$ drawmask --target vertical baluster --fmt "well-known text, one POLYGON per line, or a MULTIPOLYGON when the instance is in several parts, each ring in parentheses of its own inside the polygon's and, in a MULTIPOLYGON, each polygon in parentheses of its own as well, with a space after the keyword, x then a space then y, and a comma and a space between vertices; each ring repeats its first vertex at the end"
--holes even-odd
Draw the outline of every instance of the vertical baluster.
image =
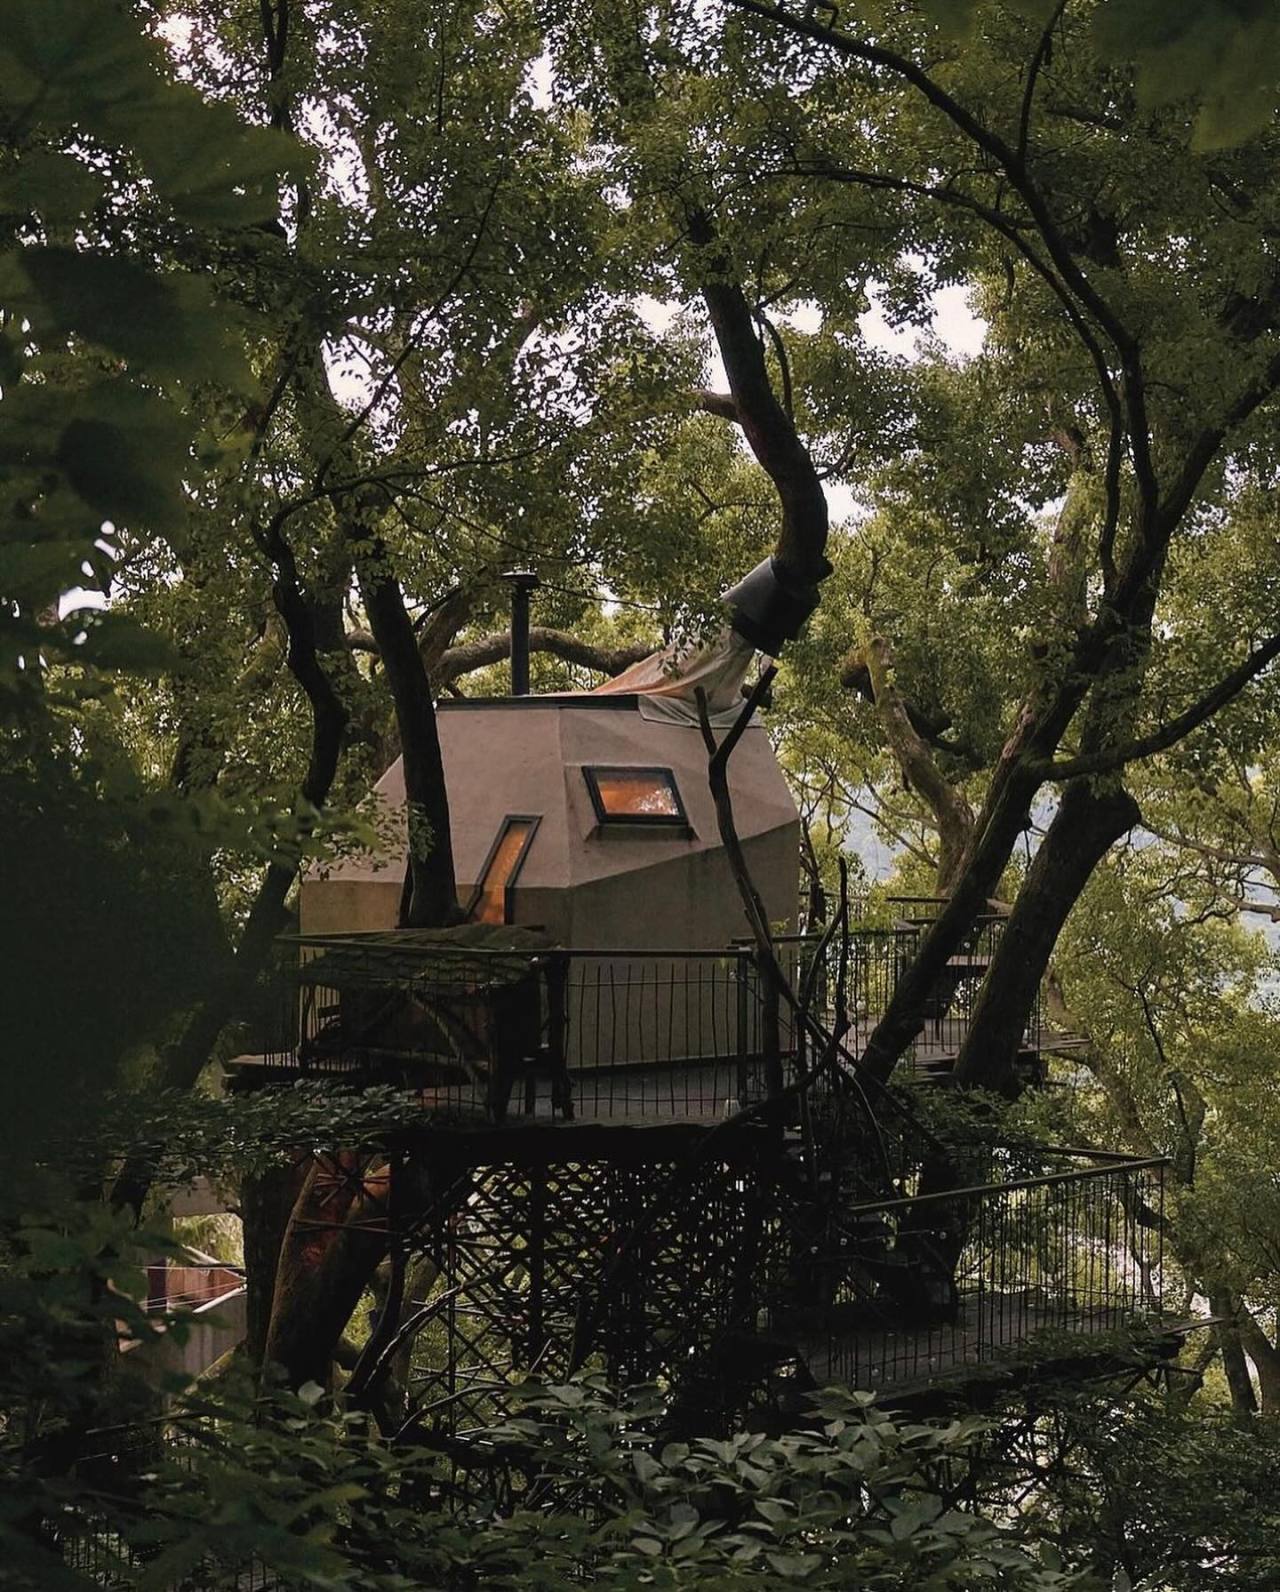
POLYGON ((668 993, 667 998, 665 1056, 670 1070, 668 1096, 672 1115, 676 1115, 675 1065, 680 1049, 677 1039, 676 1016, 677 1012, 678 968, 677 961, 673 957, 669 964, 668 993))
POLYGON ((607 962, 597 957, 592 959, 590 991, 591 1011, 591 1043, 589 1058, 593 1074, 593 1086, 595 1097, 595 1116, 600 1117, 606 1114, 608 1090, 612 1087, 600 1069, 611 1063, 606 1054, 603 1029, 604 1015, 605 985, 607 962))
POLYGON ((678 1047, 674 1040, 676 1008, 680 978, 679 965, 676 958, 672 957, 667 961, 666 990, 665 996, 666 1010, 666 1042, 660 1047, 667 1070, 666 1109, 674 1119, 678 1113, 678 1097, 676 1081, 676 1070, 678 1055, 678 1047))
POLYGON ((746 1060, 749 1037, 749 990, 747 980, 750 963, 746 953, 739 951, 735 958, 736 1000, 736 1042, 735 1046, 736 1066, 736 1084, 739 1100, 746 1097, 746 1060))
POLYGON ((632 1066, 637 1055, 643 1057, 643 1050, 637 1047, 636 1033, 637 1001, 643 999, 642 993, 637 990, 637 980, 643 980, 643 965, 634 958, 627 958, 622 971, 623 1007, 623 1056, 624 1098, 629 1102, 633 1097, 632 1089, 638 1087, 639 1097, 638 1103, 642 1115, 647 1104, 647 1077, 644 1069, 632 1066))
MULTIPOLYGON (((607 970, 609 1033, 608 1055, 610 1067, 616 1069, 620 1062, 617 1034, 617 969, 613 958, 603 965, 602 970, 607 970)), ((617 1071, 610 1073, 607 1099, 604 1103, 606 1108, 604 1114, 613 1116, 617 1071)))

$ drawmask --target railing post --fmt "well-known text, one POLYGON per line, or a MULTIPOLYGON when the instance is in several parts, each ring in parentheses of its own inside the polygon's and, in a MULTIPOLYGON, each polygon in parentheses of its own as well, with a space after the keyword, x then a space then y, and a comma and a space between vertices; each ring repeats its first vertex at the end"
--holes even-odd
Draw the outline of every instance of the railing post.
POLYGON ((762 985, 762 1050, 766 1091, 769 1100, 777 1100, 781 1096, 784 1085, 781 1054, 780 1013, 780 994, 772 979, 762 974, 757 963, 757 975, 762 985))
POLYGON ((735 955, 737 1040, 736 1047, 736 1086, 739 1109, 746 1104, 748 1096, 748 1063, 750 1030, 749 979, 753 966, 753 960, 750 952, 740 949, 735 955))
POLYGON ((548 1064, 550 1073, 553 1111, 559 1110, 566 1119, 573 1119, 573 1106, 571 1084, 567 1064, 567 1036, 568 1014, 567 992, 569 957, 564 951, 552 951, 545 960, 545 970, 548 1010, 548 1064))

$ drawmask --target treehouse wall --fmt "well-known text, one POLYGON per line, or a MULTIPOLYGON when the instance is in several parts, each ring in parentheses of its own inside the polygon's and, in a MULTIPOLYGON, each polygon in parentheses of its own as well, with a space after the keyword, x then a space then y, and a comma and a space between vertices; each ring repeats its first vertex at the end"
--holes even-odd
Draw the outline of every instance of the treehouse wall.
MULTIPOLYGON (((635 698, 566 696, 441 704, 439 722, 460 899, 467 906, 482 878, 507 818, 538 819, 508 899, 512 923, 543 927, 559 944, 581 947, 659 947, 718 948, 748 931, 721 840, 707 780, 705 748, 697 725, 642 712, 635 698), (597 810, 587 773, 587 769, 667 770, 684 812, 680 822, 610 820, 597 810)), ((797 896, 799 831, 797 811, 764 729, 756 723, 745 732, 730 764, 736 819, 752 874, 772 922, 788 924, 793 920, 797 896)), ((405 872, 404 782, 398 761, 376 786, 395 838, 386 858, 351 858, 303 881, 300 929, 307 934, 394 928, 405 872)))

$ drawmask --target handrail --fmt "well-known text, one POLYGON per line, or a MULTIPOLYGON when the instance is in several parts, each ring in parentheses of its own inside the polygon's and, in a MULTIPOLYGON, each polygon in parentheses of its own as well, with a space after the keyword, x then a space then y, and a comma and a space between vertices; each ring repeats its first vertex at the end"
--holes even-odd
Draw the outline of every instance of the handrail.
MULTIPOLYGON (((506 958, 525 956, 532 962, 553 955, 571 958, 606 959, 650 957, 677 960, 734 960, 753 954, 754 942, 743 938, 722 947, 578 946, 513 947, 453 945, 436 941, 425 947, 433 957, 506 958)), ((373 947, 375 937, 384 931, 283 935, 277 937, 279 943, 302 947, 342 945, 373 947)), ((850 930, 850 939, 886 939, 914 933, 914 928, 905 924, 886 927, 855 927, 850 930)), ((796 934, 775 936, 774 944, 818 946, 821 937, 796 934)), ((387 948, 401 955, 412 955, 415 948, 411 943, 387 948)))
POLYGON ((1118 1170, 1135 1171, 1150 1170, 1171 1165, 1169 1156, 1118 1160, 1109 1158, 1104 1164, 1071 1172, 1045 1174, 998 1183, 973 1184, 920 1195, 862 1202, 845 1207, 846 1214, 852 1215, 906 1208, 912 1208, 986 1194, 1013 1192, 1041 1187, 1067 1184, 1105 1176, 1118 1170))
MULTIPOLYGON (((531 963, 552 956, 589 959, 641 957, 719 961, 736 960, 746 953, 746 946, 687 948, 632 946, 612 947, 569 947, 550 945, 543 947, 518 947, 453 945, 436 941, 423 948, 433 956, 455 956, 479 959, 527 957, 531 963)), ((372 937, 384 931, 355 931, 341 934, 282 935, 277 938, 282 943, 300 946, 365 945, 367 935, 372 949, 372 937)), ((399 944, 392 948, 396 954, 412 955, 415 948, 412 944, 399 944)))

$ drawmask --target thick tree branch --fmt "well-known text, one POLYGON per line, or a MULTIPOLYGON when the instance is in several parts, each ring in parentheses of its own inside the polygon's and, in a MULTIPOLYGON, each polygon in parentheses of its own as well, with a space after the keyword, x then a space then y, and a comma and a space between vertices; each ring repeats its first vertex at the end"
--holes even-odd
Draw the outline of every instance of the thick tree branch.
POLYGON ((1265 669, 1280 653, 1280 633, 1250 652, 1240 664, 1188 709, 1150 734, 1123 745, 1069 759, 1032 765, 1043 779, 1058 781, 1113 772, 1130 762, 1151 756, 1172 746, 1217 712, 1265 669))
POLYGON ((939 894, 949 893, 968 850, 973 830, 973 811, 962 793, 941 773, 925 740, 917 733, 893 681, 891 647, 885 638, 876 636, 869 641, 865 653, 878 715, 887 740, 907 779, 929 807, 937 825, 939 840, 937 887, 939 894))
POLYGON ((476 600, 474 590, 458 585, 415 623, 419 649, 429 676, 433 678, 442 658, 453 644, 459 632, 466 624, 476 600))
POLYGON ((1106 850, 1139 820, 1139 809, 1132 796, 1121 788, 1096 789, 1086 781, 1069 784, 1058 811, 1027 872, 997 946, 994 959, 981 986, 954 1069, 954 1076, 961 1087, 1004 1089, 1010 1087, 1035 996, 1067 916, 1106 850))
MULTIPOLYGON (((944 714, 929 714, 914 701, 902 696, 901 702, 914 732, 931 747, 972 770, 981 766, 982 759, 972 745, 947 736, 953 722, 944 714)), ((842 662, 839 676, 841 687, 857 693, 873 706, 877 702, 871 671, 861 649, 853 649, 842 662)))
MULTIPOLYGON (((609 676, 617 675, 656 650, 652 642, 641 642, 613 648, 596 646, 569 633, 548 627, 533 626, 529 633, 530 651, 549 653, 569 663, 609 676)), ((432 672, 432 679, 441 688, 471 672, 502 661, 510 655, 510 631, 489 633, 455 645, 440 653, 432 672)), ((356 630, 347 633, 347 645, 354 651, 377 654, 379 649, 371 631, 356 630)))
POLYGON ((696 407, 706 413, 736 423, 741 423, 741 416, 737 403, 731 394, 723 394, 707 388, 694 393, 694 402, 696 407))
POLYGON ((409 831, 409 868, 412 884, 405 927, 433 927, 452 922, 459 915, 448 803, 431 684, 386 544, 361 518, 354 517, 346 523, 364 604, 391 689, 402 752, 409 831))
POLYGON ((753 311, 732 272, 709 214, 697 205, 687 205, 684 213, 689 240, 700 255, 701 288, 729 381, 736 414, 754 456, 772 480, 781 505, 783 523, 775 554, 778 564, 802 584, 817 584, 831 571, 825 555, 829 519, 825 495, 817 470, 791 419, 773 391, 753 311))
MULTIPOLYGON (((528 634, 531 651, 546 652, 567 662, 611 676, 619 673, 655 651, 653 643, 644 642, 613 648, 598 647, 566 632, 547 627, 533 626, 528 634)), ((502 660, 510 655, 510 632, 502 630, 452 646, 442 656, 436 674, 441 684, 446 684, 474 670, 502 660)))

